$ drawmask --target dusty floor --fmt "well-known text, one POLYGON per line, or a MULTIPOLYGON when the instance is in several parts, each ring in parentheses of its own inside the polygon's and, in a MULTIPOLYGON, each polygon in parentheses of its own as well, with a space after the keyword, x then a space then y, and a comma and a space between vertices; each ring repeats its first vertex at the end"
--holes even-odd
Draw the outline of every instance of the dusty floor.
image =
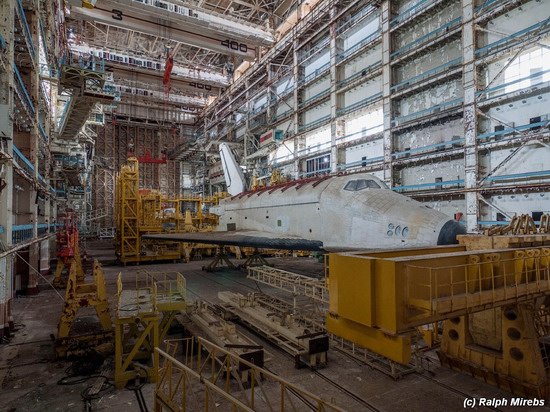
MULTIPOLYGON (((307 368, 295 369, 294 362, 277 347, 254 335, 255 340, 265 345, 274 358, 265 366, 292 383, 308 390, 325 400, 331 400, 348 411, 374 410, 385 411, 456 411, 463 410, 465 396, 504 399, 511 399, 511 394, 472 378, 440 367, 434 354, 430 369, 431 373, 408 375, 397 381, 335 350, 329 353, 329 366, 320 370, 321 374, 345 387, 351 394, 342 391, 307 368)), ((83 404, 80 394, 94 379, 74 385, 59 385, 58 381, 64 377, 71 362, 55 360, 53 341, 63 302, 58 294, 42 280, 41 291, 37 296, 17 298, 13 302, 13 313, 17 331, 9 343, 0 346, 0 411, 83 411, 83 404)), ((108 241, 88 242, 88 251, 103 263, 109 295, 115 294, 117 273, 122 272, 126 283, 132 284, 132 274, 141 268, 156 270, 174 270, 182 272, 186 279, 189 300, 200 299, 218 303, 217 291, 224 290, 246 293, 259 289, 255 282, 248 280, 245 272, 227 271, 216 273, 207 273, 200 270, 206 261, 194 261, 188 264, 165 264, 127 267, 115 266, 112 246, 108 241)), ((139 411, 135 393, 129 390, 108 389, 92 404, 93 410, 139 411)), ((323 272, 323 265, 314 259, 302 258, 273 258, 272 262, 279 268, 317 275, 323 272)), ((142 390, 149 410, 153 409, 153 384, 146 384, 142 390)), ((262 292, 281 296, 281 292, 261 285, 262 292)), ((516 407, 482 408, 509 412, 516 407)))

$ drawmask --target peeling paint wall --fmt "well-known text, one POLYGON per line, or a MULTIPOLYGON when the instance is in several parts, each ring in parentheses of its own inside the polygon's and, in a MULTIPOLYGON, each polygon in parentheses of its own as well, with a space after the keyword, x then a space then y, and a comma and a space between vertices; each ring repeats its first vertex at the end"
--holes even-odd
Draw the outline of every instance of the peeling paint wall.
MULTIPOLYGON (((443 182, 464 179, 464 166, 462 158, 455 160, 450 160, 440 163, 435 163, 418 166, 410 166, 400 172, 399 177, 401 183, 399 184, 404 186, 436 182, 436 178, 441 178, 443 182)), ((454 187, 459 187, 455 183, 454 187)), ((451 184, 449 187, 453 187, 451 184)), ((446 185, 445 188, 449 188, 446 185)))
POLYGON ((443 124, 436 124, 416 130, 407 131, 394 137, 394 144, 396 151, 404 151, 410 149, 420 148, 439 143, 452 141, 454 137, 462 138, 464 133, 464 128, 462 119, 455 119, 443 124))
POLYGON ((461 12, 460 2, 455 2, 437 11, 432 15, 427 16, 422 20, 422 24, 413 26, 401 31, 397 32, 393 39, 394 43, 394 47, 396 50, 410 43, 411 43, 455 19, 461 17, 462 11, 461 12))
POLYGON ((460 57, 462 53, 460 39, 454 41, 418 57, 394 69, 394 77, 395 83, 399 83, 414 77, 415 76, 423 74, 430 70, 445 64, 460 57))
POLYGON ((400 116, 404 116, 421 111, 457 98, 463 97, 463 90, 461 80, 457 79, 445 84, 439 85, 436 86, 412 96, 404 98, 398 102, 396 109, 396 115, 400 116))

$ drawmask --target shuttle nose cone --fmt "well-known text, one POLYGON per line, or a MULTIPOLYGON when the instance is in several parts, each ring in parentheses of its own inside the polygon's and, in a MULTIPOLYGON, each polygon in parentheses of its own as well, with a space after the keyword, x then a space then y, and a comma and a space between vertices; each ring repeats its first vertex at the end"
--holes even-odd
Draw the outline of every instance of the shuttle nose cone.
POLYGON ((438 238, 437 245, 444 245, 457 244, 458 242, 456 236, 460 234, 466 234, 466 230, 464 226, 460 223, 454 220, 448 220, 444 225, 440 231, 438 238))

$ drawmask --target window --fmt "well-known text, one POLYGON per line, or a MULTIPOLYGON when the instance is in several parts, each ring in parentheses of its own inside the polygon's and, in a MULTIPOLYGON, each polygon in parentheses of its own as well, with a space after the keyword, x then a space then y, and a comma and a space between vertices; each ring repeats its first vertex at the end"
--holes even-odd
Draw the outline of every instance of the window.
POLYGON ((350 181, 345 185, 344 190, 351 191, 358 191, 369 188, 370 189, 380 189, 381 187, 376 181, 367 179, 360 179, 358 180, 354 180, 350 181))
POLYGON ((351 180, 353 181, 349 181, 344 188, 344 190, 349 191, 355 191, 356 189, 356 185, 357 181, 355 180, 351 180))
POLYGON ((535 85, 541 82, 550 80, 550 72, 547 71, 550 69, 550 50, 544 47, 538 47, 531 51, 523 54, 515 58, 513 62, 504 70, 504 83, 516 82, 506 86, 505 91, 508 93, 535 85))
POLYGON ((314 175, 318 173, 325 173, 330 171, 330 154, 306 160, 306 176, 310 176, 314 175))

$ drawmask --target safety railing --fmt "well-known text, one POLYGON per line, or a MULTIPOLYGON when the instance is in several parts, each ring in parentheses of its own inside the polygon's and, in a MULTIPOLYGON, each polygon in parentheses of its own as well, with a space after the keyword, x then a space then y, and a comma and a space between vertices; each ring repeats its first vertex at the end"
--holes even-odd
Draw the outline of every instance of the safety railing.
POLYGON ((161 311, 170 309, 170 307, 180 305, 186 302, 186 281, 182 274, 178 272, 156 272, 144 270, 139 272, 139 276, 144 276, 146 287, 152 289, 155 284, 156 286, 156 300, 157 306, 161 311))
POLYGON ((346 20, 341 20, 336 30, 336 36, 340 35, 347 30, 363 19, 365 16, 369 15, 378 10, 374 5, 369 4, 364 7, 358 12, 346 20))
POLYGON ((390 26, 392 28, 410 17, 422 11, 431 5, 440 1, 441 0, 422 0, 403 11, 399 13, 399 15, 394 18, 390 21, 390 26))
POLYGON ((156 285, 153 281, 152 285, 148 282, 147 275, 141 272, 137 272, 135 278, 134 289, 129 289, 123 288, 122 275, 120 272, 117 279, 117 317, 120 319, 142 316, 152 315, 157 313, 157 304, 156 300, 157 296, 156 285))
POLYGON ((83 169, 85 166, 85 162, 83 156, 67 155, 54 155, 54 159, 57 165, 62 167, 65 169, 83 169))
POLYGON ((405 151, 394 152, 391 156, 395 159, 406 157, 417 154, 424 154, 433 152, 445 149, 448 147, 463 146, 465 139, 463 138, 453 139, 453 140, 425 146, 404 150, 405 151))
POLYGON ((432 182, 419 184, 398 186, 392 187, 391 189, 398 192, 402 191, 411 190, 418 190, 434 188, 442 188, 446 187, 447 189, 451 188, 449 186, 459 187, 463 187, 464 183, 464 179, 458 179, 454 180, 437 182, 432 182))
POLYGON ((485 2, 475 8, 475 12, 477 13, 482 11, 486 11, 484 10, 487 9, 491 6, 500 2, 500 0, 486 0, 485 2))
POLYGON ((369 135, 373 135, 378 132, 383 131, 383 124, 378 124, 368 128, 344 135, 335 139, 337 144, 359 139, 359 138, 368 136, 369 135))
POLYGON ((458 17, 432 31, 405 45, 390 54, 390 58, 395 58, 401 55, 406 53, 412 49, 416 49, 420 48, 424 44, 441 37, 443 35, 460 26, 462 19, 461 17, 458 17))
POLYGON ((155 352, 159 358, 157 380, 155 391, 155 403, 166 406, 169 410, 210 410, 209 405, 219 405, 221 410, 234 411, 289 411, 312 410, 329 412, 334 411, 344 411, 339 406, 324 400, 245 359, 199 337, 195 339, 186 339, 178 341, 169 341, 167 352, 156 347, 155 352), (176 353, 178 344, 184 347, 183 363, 166 352, 176 353))
POLYGON ((480 134, 477 136, 477 140, 488 140, 492 138, 496 138, 516 133, 519 133, 531 130, 536 130, 546 126, 550 124, 550 121, 543 121, 539 122, 533 123, 511 127, 500 130, 480 134))
POLYGON ((348 58, 357 52, 370 43, 374 42, 376 39, 380 39, 381 30, 377 30, 366 38, 355 44, 341 53, 337 55, 337 61, 340 62, 348 58))
POLYGON ((498 95, 497 92, 515 85, 520 84, 515 91, 535 86, 544 82, 544 75, 550 73, 550 69, 529 74, 528 76, 522 77, 509 82, 503 83, 493 87, 477 92, 476 91, 476 96, 481 100, 500 97, 507 95, 514 92, 507 92, 504 90, 504 92, 498 95), (528 83, 528 85, 524 87, 520 86, 522 82, 528 83))
POLYGON ((434 76, 438 74, 444 73, 448 76, 448 71, 461 65, 462 58, 458 58, 450 61, 446 63, 429 70, 425 72, 402 81, 399 83, 391 87, 391 91, 395 92, 418 83, 424 80, 434 76))
POLYGON ((313 56, 325 48, 330 42, 330 38, 327 37, 309 49, 300 54, 300 57, 301 61, 305 61, 313 56))
POLYGON ((34 226, 31 224, 27 224, 23 225, 12 225, 12 244, 15 245, 31 240, 33 238, 34 226))
POLYGON ((337 109, 336 115, 339 116, 350 113, 350 112, 361 109, 381 99, 383 94, 381 92, 374 95, 368 97, 362 100, 345 107, 337 109))
POLYGON ((318 100, 322 99, 326 97, 330 94, 330 88, 328 88, 302 101, 298 106, 302 108, 318 100))
POLYGON ((378 69, 382 67, 382 63, 380 61, 368 66, 354 74, 338 82, 337 83, 337 87, 340 88, 344 87, 353 82, 357 79, 362 77, 366 77, 378 69))
POLYGON ((59 118, 58 123, 58 129, 62 128, 61 127, 61 125, 63 125, 69 111, 69 107, 71 106, 72 97, 69 97, 66 102, 61 115, 59 118))
POLYGON ((393 121, 397 127, 398 123, 399 124, 415 120, 422 117, 427 116, 441 112, 461 106, 463 102, 463 98, 457 98, 431 107, 426 109, 415 112, 408 115, 396 117, 393 121))
POLYGON ((15 163, 30 177, 34 177, 34 170, 35 170, 34 166, 19 150, 14 144, 13 146, 13 151, 15 163))
POLYGON ((327 73, 330 68, 330 62, 327 62, 327 63, 318 68, 314 71, 297 82, 298 87, 301 87, 319 77, 321 77, 327 73))
POLYGON ((306 296, 318 301, 329 304, 328 294, 329 294, 325 280, 297 274, 278 269, 269 266, 249 267, 247 278, 291 293, 295 296, 306 296))
POLYGON ((39 132, 45 142, 47 143, 49 139, 48 140, 48 136, 45 131, 41 123, 38 123, 39 132))
POLYGON ((343 164, 339 164, 338 167, 339 170, 345 170, 350 168, 359 167, 364 167, 370 164, 376 163, 382 161, 384 158, 384 156, 375 156, 377 157, 372 157, 356 161, 343 164))
POLYGON ((281 100, 285 98, 293 92, 295 88, 293 87, 295 86, 290 86, 288 87, 276 96, 275 97, 273 100, 274 101, 281 100))
POLYGON ((327 149, 331 147, 331 143, 329 140, 328 142, 320 143, 313 145, 309 145, 305 148, 297 151, 296 154, 299 157, 319 152, 327 149))
POLYGON ((308 171, 299 173, 299 178, 306 178, 313 177, 321 175, 330 173, 331 172, 331 168, 329 167, 325 167, 327 168, 323 168, 312 171, 306 172, 308 171))
POLYGON ((453 266, 437 267, 421 265, 405 265, 406 286, 408 305, 423 312, 425 316, 438 315, 445 315, 466 310, 471 312, 518 302, 534 298, 539 295, 550 292, 550 248, 535 248, 524 250, 517 250, 501 253, 473 254, 465 257, 467 262, 453 266))
POLYGON ((28 93, 19 71, 17 67, 14 62, 13 67, 14 73, 16 80, 17 80, 15 84, 16 88, 20 93, 22 97, 23 103, 28 109, 31 113, 35 113, 35 109, 31 99, 28 93))
POLYGON ((550 18, 547 19, 512 34, 504 38, 498 40, 478 49, 474 52, 477 58, 484 57, 512 47, 516 44, 519 44, 529 39, 543 35, 550 32, 550 18))
POLYGON ((272 118, 272 122, 275 122, 286 117, 295 111, 293 109, 289 109, 287 110, 282 112, 278 114, 273 115, 272 118))
POLYGON ((61 64, 70 65, 68 66, 78 67, 82 69, 87 69, 98 72, 105 73, 105 60, 99 57, 92 54, 85 53, 87 54, 71 51, 67 56, 66 54, 62 60, 61 58, 61 64))
POLYGON ((46 224, 48 223, 43 223, 41 224, 37 224, 37 232, 38 236, 42 236, 47 233, 50 225, 46 224))
POLYGON ((22 2, 21 0, 17 0, 17 6, 18 16, 20 20, 24 30, 26 42, 28 43, 31 50, 30 51, 34 59, 35 54, 35 50, 30 29, 26 18, 25 13, 22 2))
POLYGON ((325 124, 330 121, 331 117, 331 115, 327 115, 320 118, 315 121, 305 124, 299 126, 298 128, 299 132, 301 132, 315 128, 324 124, 325 124))
POLYGON ((535 171, 519 173, 503 175, 498 175, 490 176, 486 177, 486 181, 496 182, 512 180, 517 180, 534 179, 538 178, 545 179, 550 177, 550 170, 543 170, 539 171, 535 171))
POLYGON ((262 113, 263 115, 264 116, 260 115, 256 116, 253 120, 249 122, 249 128, 251 129, 256 128, 262 126, 266 126, 266 122, 265 113, 262 113))

